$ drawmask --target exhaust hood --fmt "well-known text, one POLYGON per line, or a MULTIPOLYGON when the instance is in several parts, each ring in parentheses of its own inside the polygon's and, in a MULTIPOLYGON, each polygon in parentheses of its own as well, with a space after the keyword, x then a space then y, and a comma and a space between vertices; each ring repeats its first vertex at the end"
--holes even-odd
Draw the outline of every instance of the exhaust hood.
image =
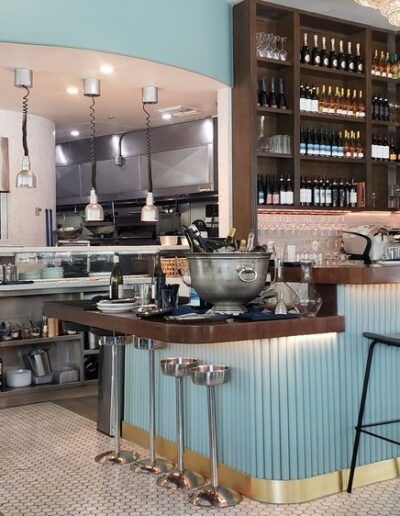
POLYGON ((10 182, 10 176, 9 155, 9 151, 8 138, 4 137, 0 137, 0 192, 9 192, 10 182))

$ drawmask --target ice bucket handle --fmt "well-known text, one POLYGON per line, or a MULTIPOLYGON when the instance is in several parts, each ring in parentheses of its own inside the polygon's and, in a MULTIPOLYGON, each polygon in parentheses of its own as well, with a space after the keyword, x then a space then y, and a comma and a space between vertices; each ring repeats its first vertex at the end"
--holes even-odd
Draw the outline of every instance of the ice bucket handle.
POLYGON ((258 276, 257 272, 254 267, 241 266, 236 269, 238 273, 240 280, 246 283, 250 283, 255 281, 256 280, 258 276), (245 274, 252 274, 253 276, 249 279, 244 278, 243 275, 245 274))

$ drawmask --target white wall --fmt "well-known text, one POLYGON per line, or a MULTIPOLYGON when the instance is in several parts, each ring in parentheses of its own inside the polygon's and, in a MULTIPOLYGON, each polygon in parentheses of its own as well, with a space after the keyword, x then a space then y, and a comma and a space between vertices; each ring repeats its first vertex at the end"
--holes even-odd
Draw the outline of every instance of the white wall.
POLYGON ((56 198, 55 193, 55 140, 54 133, 55 127, 52 121, 33 115, 28 115, 28 144, 31 160, 31 167, 37 178, 37 189, 16 189, 16 176, 21 168, 23 154, 21 129, 22 117, 20 112, 0 110, 0 136, 9 138, 10 180, 9 211, 8 226, 8 238, 0 241, 0 245, 10 244, 15 245, 37 246, 46 245, 45 209, 53 209, 53 225, 55 221, 56 198), (37 209, 40 209, 40 213, 36 214, 37 209))

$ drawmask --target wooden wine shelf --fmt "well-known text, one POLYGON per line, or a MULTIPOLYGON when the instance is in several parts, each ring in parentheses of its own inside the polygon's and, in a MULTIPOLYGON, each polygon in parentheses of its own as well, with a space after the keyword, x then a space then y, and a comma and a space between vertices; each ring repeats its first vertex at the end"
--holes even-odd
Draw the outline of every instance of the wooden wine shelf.
POLYGON ((271 107, 257 107, 257 113, 262 115, 268 113, 280 115, 293 115, 293 110, 291 109, 269 108, 271 107))
POLYGON ((326 163, 339 163, 343 164, 362 165, 366 163, 366 159, 360 159, 338 158, 333 158, 318 156, 302 156, 300 157, 301 161, 318 161, 326 163))
MULTIPOLYGON (((370 104, 373 93, 381 88, 391 96, 391 101, 400 103, 400 80, 373 76, 369 70, 372 54, 375 47, 394 53, 400 45, 400 33, 343 20, 256 0, 244 0, 235 4, 233 10, 234 48, 234 74, 235 82, 232 95, 232 118, 233 166, 232 191, 233 223, 240 238, 245 238, 250 228, 257 227, 257 174, 291 176, 295 200, 299 199, 300 180, 302 176, 327 176, 331 179, 349 172, 357 180, 365 182, 366 210, 387 211, 389 185, 400 182, 400 163, 373 162, 370 156, 370 144, 373 133, 393 128, 393 134, 400 138, 398 122, 372 121, 370 104), (307 31, 312 38, 313 32, 333 38, 360 43, 366 70, 363 74, 298 63, 302 43, 302 34, 307 31), (284 113, 275 111, 276 116, 267 116, 265 121, 266 135, 287 134, 292 137, 292 156, 257 152, 257 115, 273 113, 269 108, 263 110, 255 106, 257 80, 265 69, 269 76, 283 77, 287 103, 292 108, 284 113), (364 119, 327 114, 299 112, 299 86, 304 82, 321 85, 324 81, 328 84, 362 91, 366 104, 366 115, 364 119), (322 125, 337 129, 361 130, 361 140, 366 158, 358 160, 309 156, 300 156, 300 135, 302 126, 313 126, 317 128, 322 125), (286 36, 289 61, 281 62, 257 57, 255 46, 256 34, 261 28, 265 31, 286 36)), ((362 211, 365 209, 347 209, 344 211, 362 211)), ((303 208, 296 206, 288 209, 298 210, 303 208)))
POLYGON ((265 58, 257 57, 257 66, 264 67, 282 68, 283 67, 292 67, 293 65, 292 61, 283 61, 267 58, 265 58))
POLYGON ((348 78, 365 80, 366 76, 365 74, 361 74, 347 71, 339 70, 328 68, 304 64, 300 64, 300 72, 307 72, 308 75, 324 76, 328 75, 348 78))
POLYGON ((330 121, 336 123, 363 124, 365 124, 365 118, 361 118, 345 116, 338 115, 334 114, 314 113, 302 111, 299 116, 304 119, 309 119, 326 121, 330 121))
POLYGON ((257 157, 263 158, 267 158, 292 159, 293 157, 293 155, 289 154, 271 153, 263 152, 257 152, 257 157))

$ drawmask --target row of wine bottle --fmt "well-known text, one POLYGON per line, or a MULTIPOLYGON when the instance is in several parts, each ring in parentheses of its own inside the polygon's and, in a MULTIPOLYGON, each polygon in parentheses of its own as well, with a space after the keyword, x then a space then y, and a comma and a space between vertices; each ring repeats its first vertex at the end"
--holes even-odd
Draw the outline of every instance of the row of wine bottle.
POLYGON ((391 121, 392 110, 387 97, 381 94, 375 94, 372 98, 371 114, 373 120, 384 121, 391 121))
POLYGON ((360 187, 352 178, 351 180, 342 178, 336 179, 318 177, 300 177, 300 206, 307 206, 319 207, 354 208, 358 207, 359 201, 359 193, 360 187))
POLYGON ((348 88, 346 92, 344 88, 336 87, 334 95, 332 91, 332 86, 328 86, 322 85, 322 92, 318 87, 314 86, 310 87, 302 84, 300 87, 300 111, 306 112, 332 114, 360 118, 365 118, 365 113, 366 107, 363 98, 363 93, 360 89, 357 96, 357 90, 353 88, 353 92, 348 88))
POLYGON ((372 75, 396 79, 400 78, 400 59, 397 53, 391 54, 389 52, 381 51, 379 56, 378 50, 375 49, 372 60, 371 69, 371 73, 372 75))
POLYGON ((343 131, 338 131, 318 128, 302 128, 300 132, 300 156, 315 156, 350 159, 363 159, 365 154, 360 137, 360 131, 343 131))
POLYGON ((269 84, 269 88, 267 91, 267 81, 265 77, 264 77, 258 81, 257 100, 257 107, 266 107, 283 109, 287 109, 287 105, 284 90, 284 84, 282 76, 278 80, 278 90, 276 93, 275 84, 275 77, 271 77, 269 84))
POLYGON ((285 178, 282 174, 280 177, 264 175, 259 174, 257 180, 257 189, 258 205, 283 205, 290 206, 294 204, 294 198, 292 182, 290 175, 285 178))
POLYGON ((386 161, 395 162, 400 161, 400 146, 396 147, 394 143, 394 139, 392 137, 389 142, 389 140, 386 134, 372 134, 371 153, 371 159, 379 161, 386 161))
POLYGON ((314 34, 314 46, 311 48, 308 43, 308 34, 304 33, 303 45, 300 54, 300 62, 303 64, 307 64, 357 73, 364 73, 364 63, 360 53, 360 44, 356 43, 356 55, 353 55, 352 50, 352 43, 350 40, 347 44, 347 53, 344 52, 344 45, 343 40, 339 40, 339 50, 337 53, 335 46, 336 46, 335 39, 331 37, 331 49, 329 53, 326 46, 326 36, 321 37, 322 47, 319 48, 318 35, 314 34))

